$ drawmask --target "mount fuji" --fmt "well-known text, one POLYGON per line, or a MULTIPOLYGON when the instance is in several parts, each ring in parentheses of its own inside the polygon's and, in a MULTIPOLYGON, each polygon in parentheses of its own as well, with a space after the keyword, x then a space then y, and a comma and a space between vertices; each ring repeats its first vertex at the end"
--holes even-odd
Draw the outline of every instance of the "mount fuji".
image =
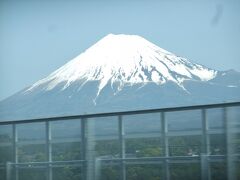
POLYGON ((55 116, 83 114, 119 111, 145 109, 181 106, 214 103, 231 102, 240 100, 240 72, 232 70, 224 71, 218 71, 190 61, 165 50, 137 35, 117 35, 109 34, 95 44, 84 52, 45 78, 38 81, 31 86, 26 88, 10 97, 0 102, 0 120, 35 118, 55 116))

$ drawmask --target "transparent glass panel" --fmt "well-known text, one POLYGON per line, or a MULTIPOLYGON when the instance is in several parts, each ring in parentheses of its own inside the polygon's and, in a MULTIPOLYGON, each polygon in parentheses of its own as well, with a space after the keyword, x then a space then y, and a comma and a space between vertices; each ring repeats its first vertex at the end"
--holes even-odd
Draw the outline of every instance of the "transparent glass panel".
POLYGON ((67 139, 71 138, 75 138, 79 140, 80 140, 81 136, 81 121, 79 120, 65 120, 63 121, 54 121, 50 123, 51 129, 52 138, 53 142, 59 140, 63 140, 67 138, 67 139))
POLYGON ((17 125, 18 142, 19 141, 34 141, 34 143, 38 142, 39 140, 42 144, 44 139, 45 141, 46 134, 45 127, 45 123, 27 123, 25 124, 21 124, 17 125))
POLYGON ((53 180, 85 180, 82 177, 82 168, 80 167, 73 167, 66 165, 68 166, 63 167, 53 168, 53 180))
POLYGON ((232 137, 231 142, 232 148, 231 146, 232 150, 232 153, 236 155, 240 155, 240 133, 236 134, 233 134, 232 137))
POLYGON ((0 143, 9 142, 13 141, 12 140, 13 135, 12 134, 12 125, 1 125, 0 128, 0 143))
POLYGON ((97 174, 97 179, 102 180, 121 180, 121 174, 120 174, 121 172, 120 165, 113 165, 109 164, 111 165, 102 165, 101 167, 100 174, 97 174))
POLYGON ((190 110, 186 111, 172 112, 166 113, 166 118, 168 125, 168 131, 187 131, 200 130, 202 127, 201 111, 199 110, 190 110))
POLYGON ((230 107, 226 109, 227 116, 227 120, 229 124, 230 132, 230 133, 234 133, 239 132, 240 134, 240 107, 230 107))
POLYGON ((53 161, 74 160, 80 160, 81 158, 82 147, 81 138, 81 121, 79 120, 65 120, 63 121, 55 121, 50 123, 52 139, 52 157, 53 161))
POLYGON ((13 153, 12 146, 12 136, 13 138, 12 131, 12 125, 1 125, 0 128, 0 163, 4 163, 8 161, 12 161, 13 159, 13 155, 12 151, 13 153))
POLYGON ((210 154, 213 155, 225 155, 226 153, 226 143, 225 143, 226 141, 225 134, 211 134, 210 136, 209 134, 210 146, 210 154))
POLYGON ((19 162, 29 162, 42 161, 46 161, 46 138, 45 123, 27 123, 25 124, 21 124, 17 125, 18 141, 17 145, 18 149, 18 154, 19 162))
POLYGON ((239 180, 240 178, 240 162, 238 161, 236 162, 235 162, 234 166, 235 164, 235 167, 236 179, 239 180))
POLYGON ((19 169, 19 180, 46 180, 47 178, 47 173, 46 169, 34 168, 30 168, 26 169, 19 169))
POLYGON ((120 152, 120 147, 118 125, 118 119, 116 115, 112 117, 88 118, 87 122, 87 133, 86 131, 87 136, 88 146, 88 150, 89 156, 94 157, 100 159, 104 159, 119 158, 120 152))
POLYGON ((126 176, 127 174, 127 180, 164 180, 163 176, 163 172, 162 165, 158 164, 136 164, 134 165, 127 165, 127 171, 126 176))
POLYGON ((169 169, 170 167, 170 179, 173 180, 181 180, 186 179, 192 180, 190 179, 199 180, 201 179, 201 175, 200 164, 194 163, 185 163, 183 164, 180 163, 176 164, 170 164, 169 169))
POLYGON ((117 140, 100 140, 95 142, 96 155, 98 158, 105 159, 113 158, 117 158, 121 157, 119 155, 119 141, 117 140))
POLYGON ((227 178, 227 174, 226 169, 227 171, 226 163, 224 162, 213 162, 215 163, 210 163, 210 169, 211 175, 211 179, 216 180, 226 180, 227 178))
POLYGON ((128 158, 145 157, 156 157, 161 156, 164 154, 160 138, 130 138, 125 140, 126 154, 125 156, 128 158))
POLYGON ((160 113, 151 113, 149 114, 143 114, 133 115, 123 116, 123 121, 125 133, 125 148, 126 157, 151 157, 162 156, 163 154, 162 144, 161 137, 161 122, 160 113))
POLYGON ((9 162, 13 161, 13 151, 12 146, 8 146, 0 145, 0 163, 5 163, 9 161, 11 161, 9 162))
POLYGON ((67 142, 65 143, 56 143, 52 144, 52 160, 55 161, 73 160, 80 160, 81 158, 81 142, 67 142))
POLYGON ((170 156, 196 156, 200 155, 201 149, 201 136, 179 136, 175 137, 169 137, 169 152, 170 156))
POLYGON ((47 160, 46 155, 46 146, 42 144, 36 144, 38 145, 30 144, 28 145, 19 145, 18 150, 18 161, 21 162, 36 162, 45 161, 47 160))
POLYGON ((223 117, 224 119, 223 109, 221 108, 216 108, 214 109, 209 109, 205 112, 207 113, 206 115, 208 123, 209 130, 210 129, 222 129, 224 125, 223 117))
POLYGON ((152 113, 148 114, 143 114, 131 115, 123 116, 124 129, 125 131, 126 136, 133 134, 140 134, 142 133, 155 134, 153 133, 158 134, 161 132, 161 122, 160 113, 152 113))
POLYGON ((109 117, 105 117, 91 118, 87 119, 88 125, 88 129, 89 135, 93 135, 96 136, 97 140, 100 139, 111 139, 118 136, 118 117, 116 116, 111 116, 109 117))
POLYGON ((2 168, 0 168, 0 180, 6 180, 6 169, 2 168))

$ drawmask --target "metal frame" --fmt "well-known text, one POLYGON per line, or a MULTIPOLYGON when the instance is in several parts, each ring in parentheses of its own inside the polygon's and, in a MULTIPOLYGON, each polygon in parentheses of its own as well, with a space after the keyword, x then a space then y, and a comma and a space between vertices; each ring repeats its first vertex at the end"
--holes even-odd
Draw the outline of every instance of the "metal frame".
MULTIPOLYGON (((9 169, 14 168, 14 179, 18 180, 18 168, 30 168, 27 166, 31 164, 31 168, 47 168, 47 180, 52 180, 52 167, 61 167, 65 165, 76 166, 80 166, 82 169, 82 179, 95 180, 95 163, 94 148, 92 142, 96 139, 92 139, 88 118, 108 117, 111 116, 118 117, 118 138, 113 138, 119 141, 120 157, 113 159, 103 159, 99 160, 103 166, 112 163, 120 164, 121 174, 121 179, 126 180, 126 166, 132 164, 162 164, 164 168, 164 179, 169 180, 171 179, 169 165, 177 163, 200 163, 202 180, 211 179, 211 174, 209 166, 210 162, 227 162, 227 169, 228 179, 232 180, 235 179, 234 174, 233 160, 240 159, 240 155, 233 156, 232 150, 230 146, 230 137, 227 109, 229 107, 240 107, 240 102, 235 102, 231 103, 228 103, 180 107, 144 110, 135 111, 119 112, 95 114, 79 115, 73 116, 55 117, 35 119, 7 121, 1 121, 0 125, 12 125, 12 130, 13 138, 12 142, 13 148, 13 162, 7 162, 6 165, 0 165, 0 168, 6 168, 7 172, 7 180, 10 180, 10 176, 11 174, 9 169), (136 135, 131 138, 138 137, 160 137, 162 138, 162 146, 164 150, 163 157, 130 158, 125 157, 125 139, 130 137, 126 137, 124 127, 123 116, 128 115, 147 114, 150 113, 160 113, 159 119, 161 123, 161 128, 159 132, 146 135, 142 134, 136 135), (81 160, 65 161, 52 161, 52 145, 51 126, 50 122, 52 121, 71 120, 78 120, 81 124, 81 137, 79 138, 81 142, 81 160), (18 163, 18 134, 16 126, 19 124, 31 123, 35 123, 37 122, 44 122, 45 124, 46 137, 45 141, 47 162, 38 162, 18 163), (168 124, 165 115, 166 112, 187 111, 190 110, 201 110, 202 130, 197 130, 185 132, 168 132, 168 124), (169 156, 169 147, 168 138, 172 136, 177 136, 180 135, 202 135, 201 156, 169 156), (227 151, 226 155, 210 155, 210 144, 209 135, 211 134, 225 134, 226 140, 227 151), (214 108, 222 108, 223 110, 224 127, 225 128, 213 131, 208 128, 207 110, 214 108)), ((235 133, 240 133, 239 129, 234 132, 235 133)), ((72 142, 77 142, 73 138, 72 142)))

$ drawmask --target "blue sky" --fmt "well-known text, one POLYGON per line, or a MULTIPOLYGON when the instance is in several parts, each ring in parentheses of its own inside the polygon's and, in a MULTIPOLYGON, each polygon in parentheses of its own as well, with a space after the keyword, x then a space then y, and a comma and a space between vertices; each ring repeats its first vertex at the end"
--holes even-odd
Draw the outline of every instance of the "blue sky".
POLYGON ((119 33, 140 35, 161 47, 180 56, 188 58, 190 61, 199 63, 214 69, 221 70, 234 69, 240 71, 240 1, 236 0, 127 0, 120 1, 114 0, 70 0, 66 1, 60 0, 0 0, 0 80, 1 84, 0 93, 0 100, 1 100, 28 86, 52 72, 82 52, 104 36, 110 33, 119 34, 119 33))

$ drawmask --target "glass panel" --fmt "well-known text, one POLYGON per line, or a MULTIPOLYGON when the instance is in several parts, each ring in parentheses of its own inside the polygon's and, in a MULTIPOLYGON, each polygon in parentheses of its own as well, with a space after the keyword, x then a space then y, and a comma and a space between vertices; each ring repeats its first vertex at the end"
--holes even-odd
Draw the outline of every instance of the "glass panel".
POLYGON ((239 180, 240 178, 240 162, 238 161, 239 162, 235 162, 234 166, 235 164, 235 167, 236 179, 239 180))
POLYGON ((230 131, 231 129, 230 133, 236 132, 240 132, 240 107, 229 107, 231 108, 227 108, 227 118, 229 125, 230 131))
POLYGON ((226 167, 226 163, 224 162, 218 162, 216 163, 210 163, 210 169, 211 175, 211 179, 216 180, 226 180, 227 178, 226 167))
POLYGON ((6 180, 6 169, 2 168, 0 168, 0 180, 6 180))
POLYGON ((201 115, 201 111, 199 110, 188 110, 190 111, 186 111, 172 112, 166 113, 166 117, 168 125, 168 131, 187 131, 200 130, 202 127, 201 115))
POLYGON ((232 150, 233 154, 240 155, 240 133, 236 134, 233 134, 232 137, 231 142, 232 146, 232 150))
POLYGON ((12 146, 12 126, 10 125, 1 125, 0 128, 0 163, 4 163, 8 161, 12 161, 13 159, 13 155, 12 151, 13 153, 12 146))
POLYGON ((13 141, 12 140, 13 135, 12 134, 12 125, 1 125, 0 128, 0 143, 9 142, 13 141))
POLYGON ((171 164, 170 167, 170 179, 173 180, 178 180, 189 179, 200 180, 201 178, 201 176, 200 165, 196 163, 188 163, 184 164, 178 163, 180 164, 171 164))
POLYGON ((176 137, 169 137, 169 152, 170 156, 196 156, 200 155, 201 149, 201 136, 180 136, 176 137))
POLYGON ((102 164, 101 169, 100 175, 97 175, 98 178, 96 179, 103 180, 121 180, 120 167, 119 165, 103 165, 102 164))
POLYGON ((143 114, 135 115, 123 116, 123 121, 125 133, 125 137, 126 157, 151 157, 162 156, 163 154, 162 144, 161 139, 161 124, 160 113, 152 113, 150 114, 143 114))
POLYGON ((52 140, 54 141, 61 140, 65 139, 65 138, 69 139, 70 138, 75 138, 79 140, 80 140, 81 134, 81 121, 79 120, 65 120, 63 121, 54 121, 50 123, 51 127, 52 140))
POLYGON ((37 145, 30 144, 28 145, 20 145, 18 148, 18 157, 19 162, 33 162, 46 161, 46 149, 45 145, 41 144, 37 145))
POLYGON ((46 180, 47 178, 47 173, 46 169, 34 168, 31 168, 27 169, 19 169, 19 180, 46 180))
POLYGON ((161 131, 161 122, 160 113, 152 113, 148 114, 141 114, 133 115, 123 116, 124 124, 125 135, 130 136, 131 134, 146 133, 154 133, 159 134, 161 131))
POLYGON ((128 165, 127 168, 127 180, 164 180, 163 176, 163 172, 162 167, 160 164, 137 164, 135 165, 128 165))
POLYGON ((88 146, 88 153, 91 153, 90 157, 95 157, 97 158, 104 159, 119 158, 120 150, 120 145, 118 133, 118 119, 115 115, 114 117, 91 118, 87 120, 87 124, 88 146))
POLYGON ((21 124, 17 125, 18 141, 19 139, 18 145, 17 143, 18 148, 18 152, 19 162, 29 162, 42 161, 46 161, 46 140, 45 135, 46 137, 45 127, 45 123, 29 123, 25 124, 21 124))
POLYGON ((80 160, 81 158, 81 143, 79 142, 67 142, 63 143, 56 143, 52 144, 52 160, 55 161, 73 160, 80 160))
POLYGON ((226 143, 225 143, 226 141, 225 134, 211 134, 210 136, 209 134, 210 146, 210 154, 213 155, 225 155, 226 153, 226 143))
POLYGON ((208 122, 209 129, 217 129, 221 128, 222 129, 224 124, 223 117, 224 117, 223 113, 223 109, 221 108, 218 108, 214 109, 209 109, 205 112, 208 114, 206 114, 208 122))
POLYGON ((17 125, 18 142, 19 141, 34 141, 35 144, 39 140, 42 142, 41 140, 45 140, 46 135, 45 128, 45 123, 28 123, 24 124, 21 124, 17 125))
POLYGON ((65 166, 66 167, 53 168, 53 180, 83 180, 81 171, 81 167, 77 167, 65 166))
POLYGON ((12 161, 13 159, 13 151, 12 146, 8 146, 2 145, 0 143, 0 163, 6 163, 8 161, 12 161))
POLYGON ((145 157, 156 157, 161 156, 164 154, 163 149, 161 146, 161 139, 159 138, 130 138, 125 140, 126 152, 126 158, 145 157))
POLYGON ((53 161, 73 160, 77 160, 81 159, 81 121, 79 120, 66 120, 64 121, 55 121, 50 123, 52 138, 52 157, 53 161))

